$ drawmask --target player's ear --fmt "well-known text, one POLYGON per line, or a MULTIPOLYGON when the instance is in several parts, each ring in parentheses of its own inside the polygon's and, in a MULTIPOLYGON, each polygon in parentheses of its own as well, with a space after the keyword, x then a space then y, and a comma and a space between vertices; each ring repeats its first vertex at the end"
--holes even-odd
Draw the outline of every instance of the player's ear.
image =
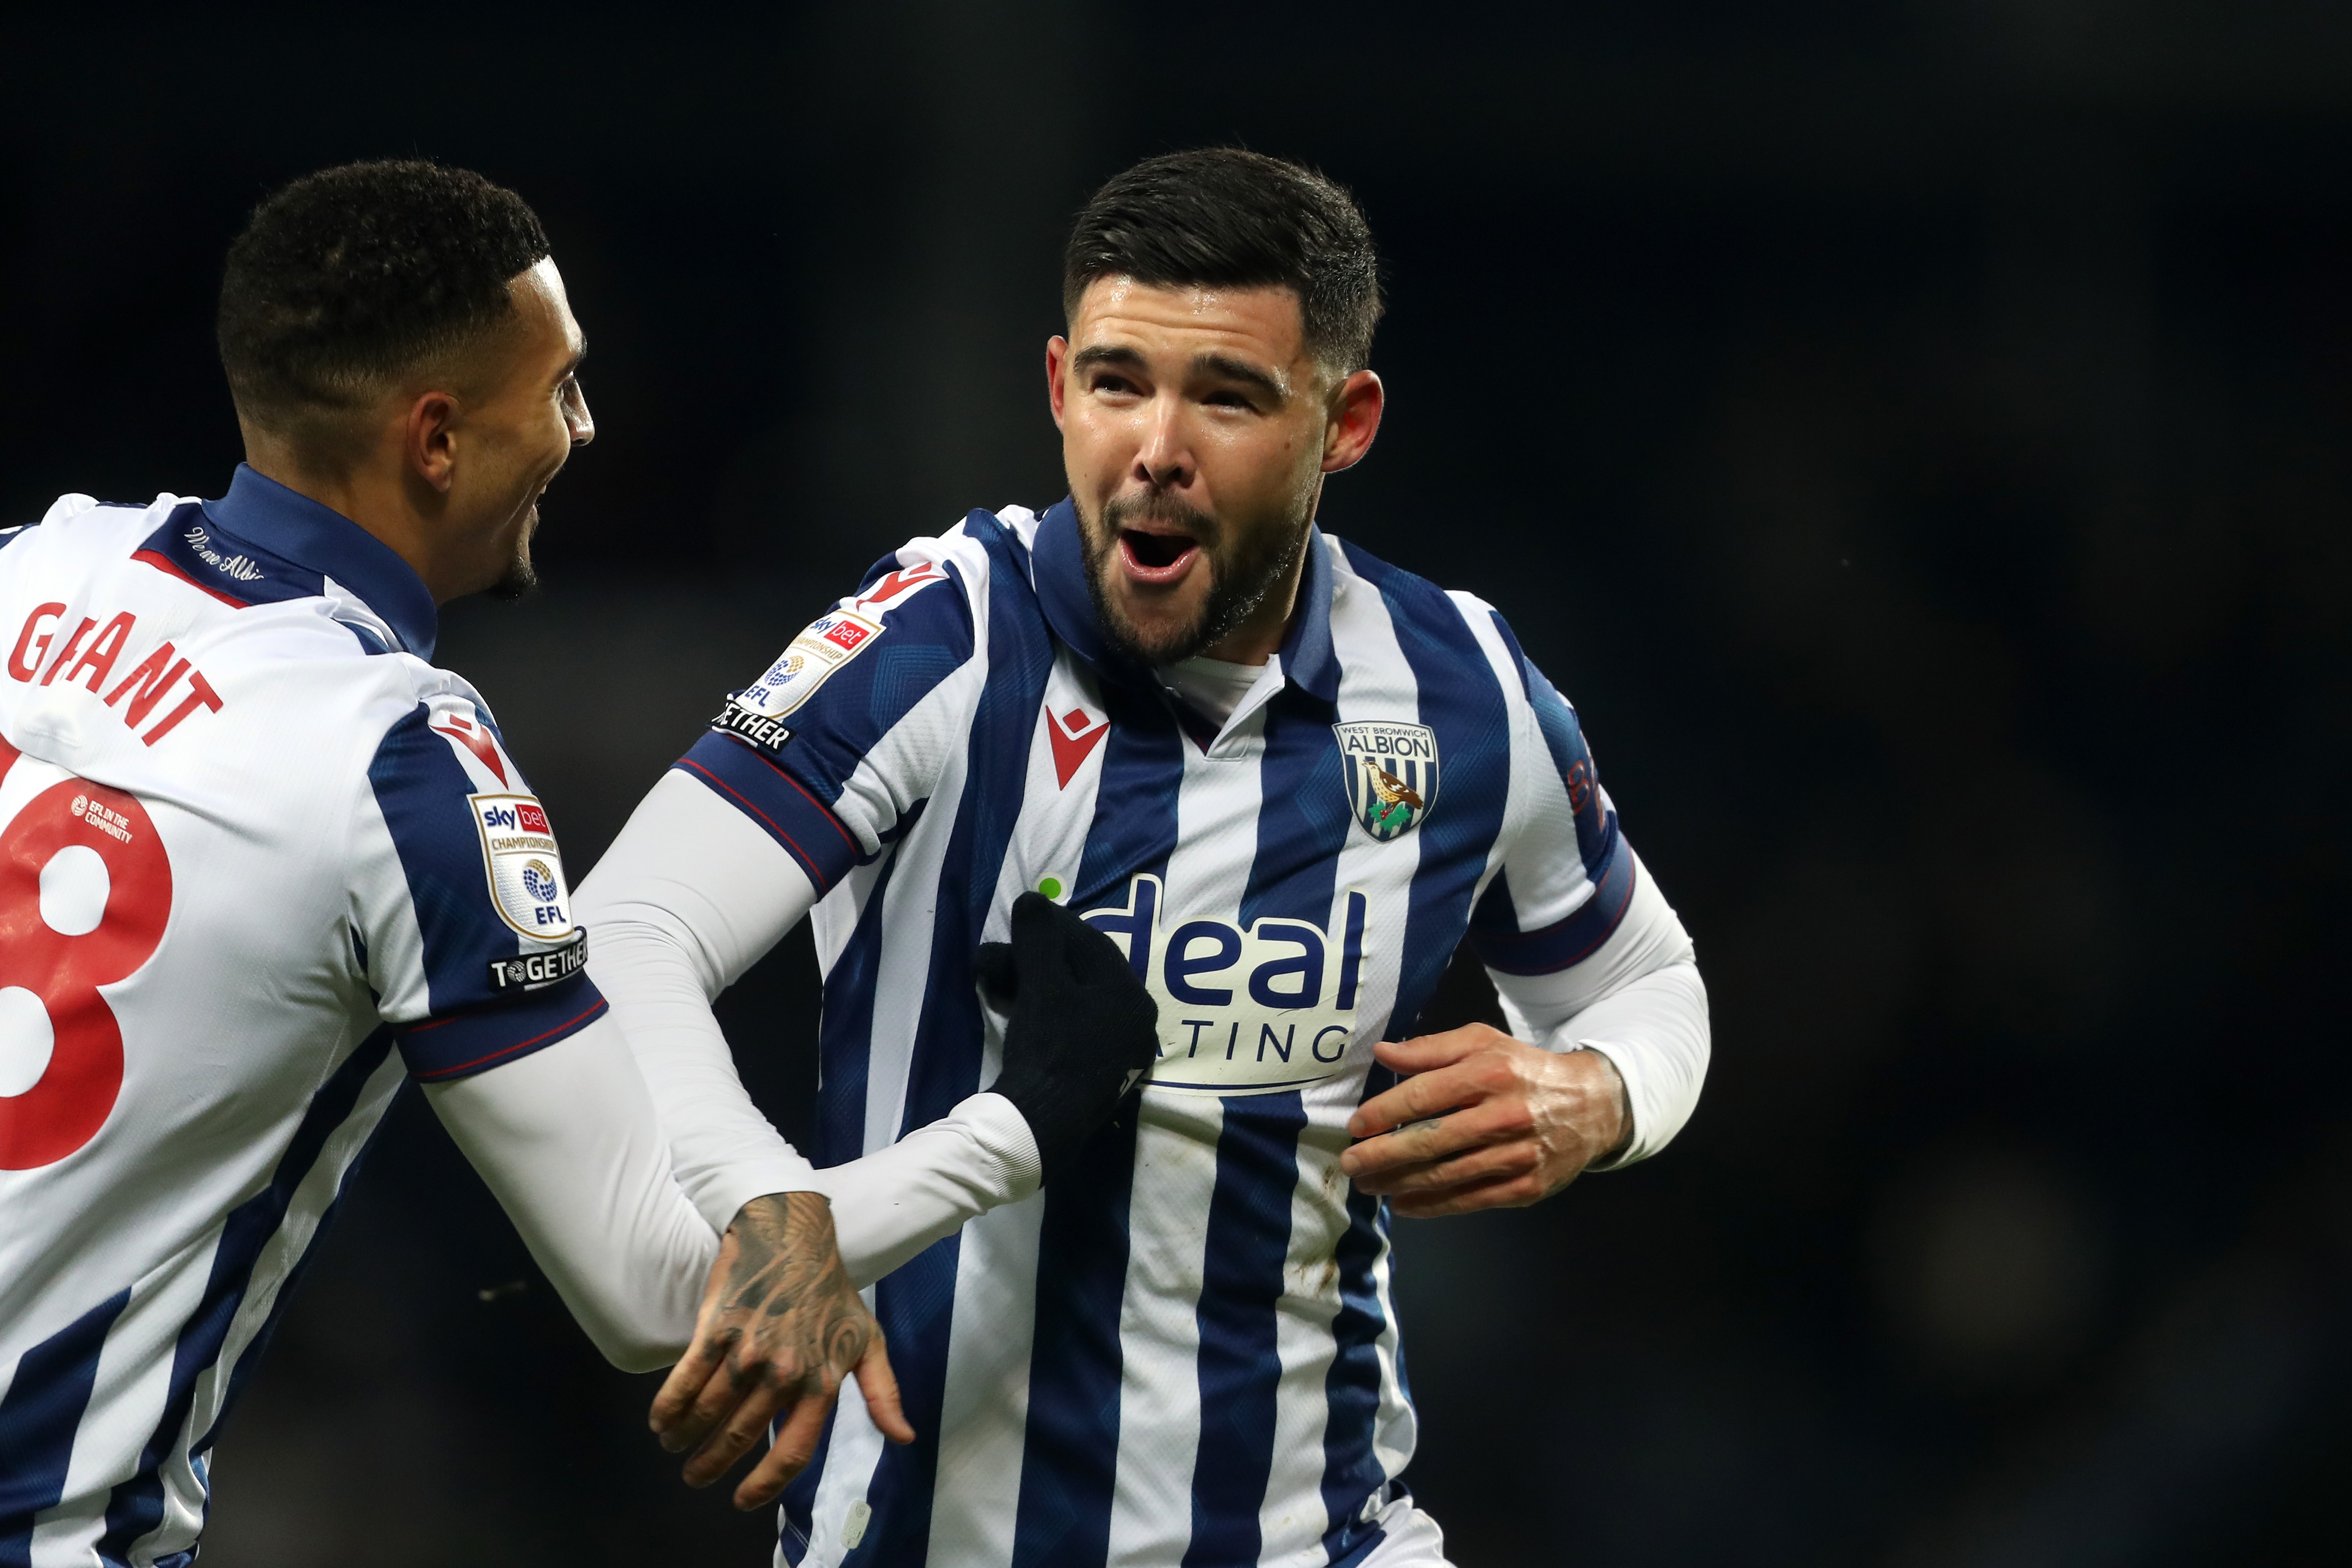
POLYGON ((418 395, 408 406, 403 423, 404 453, 406 468, 436 490, 446 493, 453 481, 456 455, 455 431, 459 419, 456 398, 446 392, 428 391, 418 395))
POLYGON ((1045 353, 1045 368, 1049 397, 1049 406, 1057 429, 1063 427, 1065 390, 1063 370, 1067 358, 1070 345, 1066 338, 1056 335, 1049 338, 1045 353))
POLYGON ((1384 387, 1377 374, 1367 369, 1351 373, 1333 394, 1331 417, 1327 426, 1322 470, 1328 474, 1350 467, 1367 454, 1376 435, 1384 408, 1384 387))

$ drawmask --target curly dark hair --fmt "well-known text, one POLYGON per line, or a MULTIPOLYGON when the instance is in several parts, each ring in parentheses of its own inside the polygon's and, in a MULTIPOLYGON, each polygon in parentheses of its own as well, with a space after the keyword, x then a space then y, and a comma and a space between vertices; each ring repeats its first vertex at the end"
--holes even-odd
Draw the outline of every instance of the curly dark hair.
POLYGON ((1073 319, 1086 287, 1100 277, 1126 276, 1150 287, 1288 287, 1300 299, 1306 347, 1327 365, 1344 374, 1365 367, 1382 305, 1378 256, 1366 222, 1349 192, 1315 171, 1240 148, 1213 148, 1166 154, 1136 164, 1097 189, 1077 217, 1065 254, 1065 315, 1073 319))
POLYGON ((371 405, 391 383, 429 361, 465 348, 516 314, 507 283, 551 253, 541 223, 522 198, 474 172, 415 159, 342 164, 298 179, 264 200, 228 252, 217 319, 218 350, 241 417, 295 442, 298 453, 330 466, 349 415, 371 405))

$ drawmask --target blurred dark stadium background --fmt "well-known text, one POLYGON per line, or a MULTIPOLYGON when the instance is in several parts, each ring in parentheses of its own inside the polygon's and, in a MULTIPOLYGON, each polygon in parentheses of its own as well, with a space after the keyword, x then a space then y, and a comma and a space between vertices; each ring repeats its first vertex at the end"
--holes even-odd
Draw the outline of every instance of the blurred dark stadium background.
MULTIPOLYGON (((536 601, 452 610, 443 649, 492 699, 583 872, 702 717, 883 549, 980 507, 1063 493, 1040 370, 1066 218, 1095 182, 1144 153, 1229 140, 1315 162, 1360 193, 1391 262, 1392 311, 1375 354, 1393 399, 1379 450, 1328 493, 1324 526, 1499 606, 1582 713, 1630 831, 1694 930, 1716 1007, 1717 1064, 1698 1116, 1666 1156, 1527 1212, 1401 1227, 1401 1290, 1424 1448, 1409 1478, 1470 1568, 1511 1564, 2258 1564, 2352 1561, 2342 1480, 2352 1459, 2352 1107, 2343 1019, 2352 528, 2352 9, 2216 0, 1662 0, 1504 15, 1472 6, 1214 10, 887 4, 737 15, 674 8, 297 12, 242 22, 174 7, 12 11, 0 78, 0 516, 29 520, 58 492, 219 494, 239 451, 208 330, 222 248, 267 187, 345 158, 419 152, 482 169, 538 205, 594 346, 585 382, 602 434, 551 495, 536 601)), ((266 1370, 216 1454, 215 1568, 764 1563, 770 1520, 684 1490, 642 1427, 654 1383, 609 1372, 566 1320, 477 1181, 413 1095, 361 1172, 266 1370)), ((726 1003, 751 1082, 788 1130, 813 1078, 814 959, 796 936, 726 1003)))

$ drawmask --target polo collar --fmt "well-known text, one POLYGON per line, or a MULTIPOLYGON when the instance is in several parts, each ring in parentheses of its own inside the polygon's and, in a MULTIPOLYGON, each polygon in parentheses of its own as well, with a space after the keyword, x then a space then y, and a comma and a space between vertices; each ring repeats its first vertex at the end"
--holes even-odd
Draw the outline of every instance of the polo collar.
POLYGON ((383 542, 339 512, 240 464, 226 497, 200 503, 206 517, 224 532, 322 575, 360 599, 395 632, 406 652, 430 662, 437 642, 437 611, 428 590, 408 563, 383 542))
MULTIPOLYGON (((1033 557, 1040 605, 1055 636, 1080 657, 1111 678, 1158 689, 1148 670, 1104 643, 1085 578, 1084 555, 1074 503, 1066 497, 1043 515, 1036 533, 1033 557)), ((1297 604, 1276 654, 1286 682, 1331 706, 1337 704, 1339 673, 1329 630, 1334 576, 1320 529, 1310 524, 1307 545, 1307 562, 1297 604)))

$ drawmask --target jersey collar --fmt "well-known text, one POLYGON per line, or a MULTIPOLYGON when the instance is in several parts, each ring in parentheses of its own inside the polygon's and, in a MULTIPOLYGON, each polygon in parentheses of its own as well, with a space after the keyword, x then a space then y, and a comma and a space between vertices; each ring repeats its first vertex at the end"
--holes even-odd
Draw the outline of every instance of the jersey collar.
POLYGON ((392 628, 407 652, 430 662, 437 641, 437 612, 428 590, 415 571, 394 550, 341 513, 240 464, 226 497, 201 503, 205 515, 220 528, 328 578, 357 596, 392 628))
MULTIPOLYGON (((1093 602, 1085 580, 1084 555, 1073 501, 1066 497, 1044 514, 1035 535, 1034 572, 1041 606, 1055 635, 1075 653, 1107 674, 1154 688, 1147 672, 1107 646, 1099 632, 1093 602)), ((1327 547, 1318 527, 1310 526, 1307 545, 1307 564, 1297 605, 1277 653, 1286 684, 1334 706, 1339 695, 1339 668, 1329 631, 1333 575, 1327 547)))

